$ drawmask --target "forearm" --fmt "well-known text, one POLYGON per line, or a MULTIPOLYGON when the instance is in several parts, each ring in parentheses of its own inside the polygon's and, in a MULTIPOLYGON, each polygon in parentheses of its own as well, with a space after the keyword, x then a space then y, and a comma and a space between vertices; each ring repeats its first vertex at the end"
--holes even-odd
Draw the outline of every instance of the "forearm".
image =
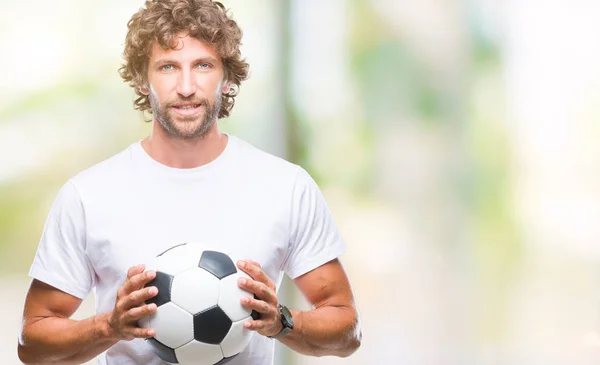
POLYGON ((292 311, 294 322, 294 330, 287 335, 280 339, 281 342, 297 352, 307 355, 314 356, 336 356, 345 357, 350 355, 356 351, 360 345, 362 333, 361 332, 357 313, 354 308, 344 307, 326 306, 308 311, 292 311))
POLYGON ((48 317, 32 320, 31 323, 25 325, 19 341, 18 351, 20 360, 26 364, 81 364, 92 359, 110 347, 119 340, 110 334, 107 318, 109 314, 103 314, 79 321, 60 317, 48 317))

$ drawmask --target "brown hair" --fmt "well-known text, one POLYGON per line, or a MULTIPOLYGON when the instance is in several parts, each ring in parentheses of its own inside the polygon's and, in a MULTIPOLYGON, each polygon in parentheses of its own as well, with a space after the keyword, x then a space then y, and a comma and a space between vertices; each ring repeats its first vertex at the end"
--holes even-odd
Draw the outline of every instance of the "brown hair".
POLYGON ((222 93, 222 105, 218 118, 228 117, 235 102, 234 98, 238 93, 241 82, 247 79, 249 66, 241 56, 240 47, 242 35, 242 31, 230 16, 222 3, 211 0, 148 0, 145 4, 129 21, 124 51, 124 63, 119 70, 122 79, 133 87, 138 97, 134 102, 135 109, 143 111, 151 111, 150 100, 140 90, 147 82, 148 64, 154 40, 164 49, 173 48, 177 46, 176 38, 182 33, 208 43, 215 49, 220 56, 223 66, 225 78, 232 88, 226 93, 222 93))

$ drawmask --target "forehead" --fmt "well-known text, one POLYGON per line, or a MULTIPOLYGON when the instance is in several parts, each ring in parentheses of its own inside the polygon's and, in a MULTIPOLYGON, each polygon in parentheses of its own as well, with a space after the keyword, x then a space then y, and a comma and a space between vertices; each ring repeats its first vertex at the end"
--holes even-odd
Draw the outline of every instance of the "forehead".
POLYGON ((177 41, 176 47, 172 48, 164 49, 159 45, 158 41, 154 41, 151 51, 150 59, 154 61, 166 58, 182 61, 206 58, 213 58, 217 60, 220 60, 218 53, 213 47, 206 42, 189 36, 181 36, 174 39, 177 41))

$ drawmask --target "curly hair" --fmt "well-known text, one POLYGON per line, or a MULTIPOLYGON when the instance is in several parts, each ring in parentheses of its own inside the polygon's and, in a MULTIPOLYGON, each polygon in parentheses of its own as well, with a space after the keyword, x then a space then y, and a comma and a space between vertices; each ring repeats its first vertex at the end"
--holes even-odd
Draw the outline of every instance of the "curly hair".
POLYGON ((212 45, 221 58, 223 66, 225 79, 231 86, 227 93, 222 93, 222 105, 218 118, 228 117, 235 102, 235 97, 238 93, 241 82, 248 78, 249 65, 241 57, 240 49, 242 33, 236 22, 232 20, 227 10, 221 2, 210 0, 146 0, 145 5, 129 21, 123 56, 125 62, 119 69, 120 76, 133 87, 138 97, 134 102, 135 109, 152 113, 149 98, 141 92, 141 88, 148 83, 148 65, 153 44, 156 40, 163 49, 176 49, 178 34, 183 33, 212 45))

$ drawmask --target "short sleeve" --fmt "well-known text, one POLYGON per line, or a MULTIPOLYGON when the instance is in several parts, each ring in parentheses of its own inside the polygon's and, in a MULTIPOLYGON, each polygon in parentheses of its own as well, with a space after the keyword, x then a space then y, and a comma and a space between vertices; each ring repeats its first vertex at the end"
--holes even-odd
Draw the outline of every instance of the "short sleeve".
POLYGON ((293 191, 291 207, 289 252, 284 263, 284 270, 290 278, 294 279, 338 257, 346 251, 346 245, 335 225, 332 215, 320 190, 316 183, 312 178, 303 168, 299 167, 293 191))
POLYGON ((60 190, 53 204, 46 221, 40 242, 29 273, 31 277, 81 299, 85 298, 94 284, 95 275, 85 253, 86 237, 85 217, 84 210, 80 195, 73 183, 69 181, 60 190))

